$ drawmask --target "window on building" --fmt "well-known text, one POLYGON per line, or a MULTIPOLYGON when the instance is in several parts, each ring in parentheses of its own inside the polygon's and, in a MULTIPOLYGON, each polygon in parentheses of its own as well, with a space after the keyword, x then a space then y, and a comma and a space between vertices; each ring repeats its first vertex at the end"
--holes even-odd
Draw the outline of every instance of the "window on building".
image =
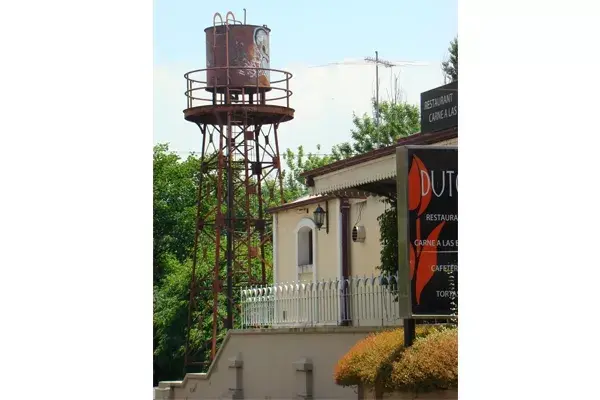
POLYGON ((313 264, 313 232, 311 228, 307 227, 302 227, 298 232, 298 238, 297 236, 298 244, 298 266, 311 265, 313 264))

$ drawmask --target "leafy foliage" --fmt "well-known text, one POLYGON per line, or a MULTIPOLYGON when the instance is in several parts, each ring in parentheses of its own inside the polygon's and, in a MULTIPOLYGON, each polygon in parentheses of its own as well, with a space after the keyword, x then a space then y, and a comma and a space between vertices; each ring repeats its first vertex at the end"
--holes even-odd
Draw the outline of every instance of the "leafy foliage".
MULTIPOLYGON (((305 153, 303 146, 299 146, 296 152, 288 148, 283 156, 286 162, 285 183, 286 199, 294 199, 302 196, 307 193, 303 178, 299 176, 304 172, 315 169, 333 162, 345 159, 394 144, 398 138, 405 137, 418 132, 420 128, 420 115, 418 107, 407 103, 382 102, 379 106, 381 121, 378 126, 372 117, 366 114, 359 117, 355 114, 353 118, 354 127, 351 131, 351 141, 341 143, 333 146, 330 154, 326 155, 310 153, 305 153)), ((317 151, 321 151, 321 146, 317 144, 317 151)))
POLYGON ((165 276, 159 285, 154 286, 154 315, 153 319, 154 329, 154 360, 156 380, 163 380, 167 377, 177 378, 182 374, 185 338, 185 331, 187 323, 189 287, 191 276, 191 265, 187 263, 180 263, 173 255, 166 255, 165 260, 165 276))
MULTIPOLYGON (((299 175, 308 170, 315 169, 335 161, 332 156, 326 156, 310 153, 305 153, 303 146, 299 146, 295 154, 291 149, 287 149, 283 156, 287 168, 283 171, 284 179, 285 195, 286 199, 292 200, 307 194, 307 189, 304 183, 304 179, 299 175)), ((320 151, 321 146, 317 144, 317 151, 320 151)))
POLYGON ((414 344, 404 352, 401 358, 393 363, 391 377, 391 386, 397 391, 426 392, 437 390, 446 390, 458 387, 458 329, 446 329, 416 340, 414 344))
POLYGON ((385 199, 384 201, 387 205, 386 209, 378 218, 380 229, 380 242, 381 246, 380 255, 380 264, 377 268, 385 274, 394 275, 398 269, 398 234, 396 200, 385 199))
MULTIPOLYGON (((153 188, 154 204, 153 227, 154 247, 153 252, 154 274, 154 316, 153 320, 154 342, 154 362, 155 384, 160 380, 167 380, 180 378, 183 371, 183 360, 186 336, 191 268, 190 257, 192 250, 197 201, 197 174, 200 166, 198 158, 191 156, 183 160, 177 154, 170 152, 167 144, 160 144, 154 147, 153 176, 153 188)), ((191 337, 204 336, 194 328, 191 337)), ((208 207, 207 202, 202 202, 202 208, 208 207)), ((199 266, 199 272, 204 266, 199 266)))
MULTIPOLYGON (((188 309, 192 266, 191 258, 193 250, 194 229, 197 207, 198 173, 201 161, 193 155, 184 160, 169 150, 168 145, 161 144, 154 147, 154 317, 153 321, 154 341, 154 361, 155 385, 158 381, 178 379, 182 377, 187 328, 188 309)), ((190 350, 199 354, 195 361, 208 360, 212 330, 212 294, 208 289, 196 292, 196 303, 199 307, 191 318, 196 322, 190 329, 190 350)), ((208 249, 206 256, 202 256, 196 268, 197 277, 208 276, 214 265, 214 244, 210 238, 200 236, 200 245, 208 249)), ((264 206, 268 207, 279 203, 281 199, 278 191, 273 190, 274 181, 263 181, 264 199, 271 200, 264 206)), ((206 195, 199 203, 202 213, 216 206, 216 198, 206 195)), ((262 267, 258 259, 253 259, 250 268, 257 277, 262 267)), ((266 259, 272 259, 272 246, 266 243, 264 250, 266 259)), ((238 257, 245 258, 244 248, 241 246, 237 248, 238 257)), ((254 210, 258 209, 258 204, 254 198, 249 206, 254 210)), ((225 308, 225 296, 221 295, 219 306, 225 308)), ((234 321, 239 322, 236 309, 234 306, 234 321)), ((271 279, 273 271, 267 270, 267 280, 271 279)), ((239 291, 233 290, 234 296, 239 296, 239 291)), ((222 330, 220 340, 224 337, 226 331, 222 330)), ((242 192, 235 195, 242 196, 242 192)))
POLYGON ((456 81, 458 78, 458 40, 456 36, 451 42, 448 50, 450 54, 448 59, 442 62, 442 69, 444 73, 450 82, 456 81))
MULTIPOLYGON (((372 334, 356 343, 337 363, 334 372, 335 383, 342 386, 353 386, 361 384, 378 390, 389 391, 393 390, 391 378, 393 363, 400 358, 404 350, 404 332, 402 328, 372 334)), ((424 337, 441 329, 441 326, 427 325, 417 325, 416 330, 417 338, 424 337)))
POLYGON ((195 178, 199 169, 199 160, 192 156, 183 161, 177 154, 169 152, 167 144, 160 144, 154 147, 153 178, 153 230, 154 244, 153 248, 154 262, 154 285, 163 277, 166 265, 173 261, 168 258, 172 256, 180 262, 184 262, 191 252, 191 246, 193 242, 194 226, 196 211, 197 184, 195 178))
POLYGON ((372 117, 365 114, 360 117, 355 114, 353 117, 353 123, 355 127, 351 132, 352 141, 339 144, 332 148, 332 153, 334 160, 342 159, 366 153, 367 152, 394 144, 399 138, 408 136, 419 131, 420 127, 420 114, 417 106, 406 103, 383 102, 379 104, 380 120, 380 125, 376 124, 372 117))

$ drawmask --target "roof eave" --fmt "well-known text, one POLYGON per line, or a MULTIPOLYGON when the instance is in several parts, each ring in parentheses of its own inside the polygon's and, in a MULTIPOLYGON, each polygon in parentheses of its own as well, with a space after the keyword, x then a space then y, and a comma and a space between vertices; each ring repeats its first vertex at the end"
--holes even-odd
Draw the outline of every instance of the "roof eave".
POLYGON ((416 133, 412 135, 398 139, 396 143, 392 145, 378 149, 359 155, 332 163, 312 170, 306 171, 300 174, 301 177, 314 177, 322 175, 348 167, 359 164, 395 153, 395 149, 399 146, 408 145, 421 145, 434 144, 446 140, 452 139, 458 136, 458 127, 434 132, 422 133, 416 133))
POLYGON ((271 214, 277 212, 294 209, 324 201, 336 198, 338 196, 330 195, 318 195, 313 197, 312 197, 305 200, 287 203, 267 209, 266 212, 271 214))

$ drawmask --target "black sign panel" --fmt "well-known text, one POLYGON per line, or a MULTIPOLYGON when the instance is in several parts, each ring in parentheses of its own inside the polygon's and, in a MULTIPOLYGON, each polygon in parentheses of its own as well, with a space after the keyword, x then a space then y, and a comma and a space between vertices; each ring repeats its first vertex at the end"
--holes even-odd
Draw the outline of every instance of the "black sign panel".
POLYGON ((457 167, 458 149, 453 146, 406 146, 398 149, 397 155, 398 169, 398 184, 399 248, 399 262, 409 268, 399 268, 407 285, 408 300, 405 305, 405 315, 413 317, 449 316, 458 314, 458 218, 457 167))
POLYGON ((449 84, 421 93, 421 133, 437 131, 458 126, 458 89, 457 80, 449 84))

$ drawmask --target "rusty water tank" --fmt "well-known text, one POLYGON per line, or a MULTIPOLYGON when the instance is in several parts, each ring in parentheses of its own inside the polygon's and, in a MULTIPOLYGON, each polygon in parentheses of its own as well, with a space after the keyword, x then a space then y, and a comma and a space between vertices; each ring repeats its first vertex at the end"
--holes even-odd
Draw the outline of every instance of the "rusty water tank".
POLYGON ((226 68, 214 70, 209 68, 222 67, 227 67, 227 51, 229 55, 229 67, 243 67, 241 68, 230 68, 230 78, 229 89, 244 89, 246 93, 250 93, 268 91, 270 87, 270 80, 269 71, 261 70, 255 68, 270 68, 270 46, 269 41, 270 29, 265 25, 261 26, 238 24, 229 25, 218 25, 205 29, 206 37, 207 90, 212 92, 216 86, 216 92, 224 92, 227 85, 227 72, 226 68), (226 37, 229 45, 226 46, 226 37))

